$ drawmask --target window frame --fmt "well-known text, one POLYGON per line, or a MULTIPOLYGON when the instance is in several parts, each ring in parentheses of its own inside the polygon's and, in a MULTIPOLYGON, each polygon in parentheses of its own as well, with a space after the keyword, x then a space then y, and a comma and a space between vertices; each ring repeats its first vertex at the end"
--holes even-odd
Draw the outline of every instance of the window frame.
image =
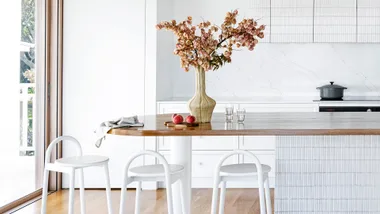
MULTIPOLYGON (((43 50, 41 51, 36 51, 36 65, 41 67, 38 68, 40 74, 37 75, 36 86, 39 95, 36 100, 36 106, 37 130, 43 130, 36 133, 36 166, 36 186, 41 185, 43 178, 45 152, 50 142, 54 139, 62 134, 62 83, 63 39, 63 0, 36 0, 36 23, 42 23, 36 26, 36 41, 43 41, 36 43, 36 50, 43 50)), ((14 201, 0 207, 0 213, 4 213, 14 211, 26 206, 42 196, 42 188, 38 188, 37 190, 14 201)), ((49 192, 56 191, 61 189, 62 179, 61 173, 54 172, 50 174, 49 183, 49 192)), ((62 157, 62 149, 59 145, 53 152, 52 158, 55 159, 62 157)))

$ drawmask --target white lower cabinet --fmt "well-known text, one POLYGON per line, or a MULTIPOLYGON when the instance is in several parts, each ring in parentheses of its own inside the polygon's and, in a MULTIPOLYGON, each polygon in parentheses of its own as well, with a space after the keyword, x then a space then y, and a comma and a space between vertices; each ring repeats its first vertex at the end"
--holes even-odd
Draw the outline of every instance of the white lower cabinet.
POLYGON ((256 150, 263 151, 261 150, 268 151, 274 151, 275 149, 275 136, 242 136, 244 137, 240 137, 239 143, 239 147, 240 149, 249 150, 256 150))
MULTIPOLYGON (((224 152, 225 151, 193 151, 192 160, 192 188, 212 188, 213 183, 213 179, 215 168, 223 156, 228 153, 228 151, 224 152)), ((274 187, 274 175, 275 165, 274 152, 251 151, 256 155, 262 164, 269 165, 272 169, 269 175, 270 179, 270 183, 271 187, 274 187)), ((234 188, 258 188, 257 182, 253 181, 254 182, 229 182, 227 187, 234 188)), ((224 163, 225 164, 248 163, 253 162, 248 159, 250 158, 239 157, 238 154, 227 159, 224 163)), ((162 151, 161 155, 162 153, 170 164, 170 151, 162 151)), ((158 187, 162 187, 166 186, 162 183, 159 183, 158 187)))
MULTIPOLYGON (((237 148, 238 146, 238 137, 230 136, 196 136, 192 137, 192 146, 194 151, 202 151, 206 150, 215 151, 221 150, 222 151, 230 151, 237 148)), ((160 151, 166 151, 170 149, 170 137, 159 137, 158 140, 159 144, 158 146, 160 151)))
MULTIPOLYGON (((259 159, 262 164, 269 165, 273 170, 269 173, 270 181, 270 186, 274 188, 275 174, 275 136, 194 136, 192 139, 193 145, 192 174, 193 172, 192 185, 195 188, 212 188, 214 170, 221 157, 230 151, 237 149, 243 149, 253 152, 259 159)), ((269 104, 225 102, 218 102, 215 108, 214 112, 223 112, 227 103, 232 104, 237 108, 245 108, 247 112, 313 112, 318 111, 318 104, 312 103, 296 103, 292 104, 286 103, 269 103, 269 104)), ((157 112, 161 114, 166 114, 188 112, 186 102, 159 102, 157 112)), ((157 137, 158 149, 167 159, 170 163, 170 138, 166 137, 157 137)), ((258 188, 257 182, 234 183, 230 182, 227 187, 242 188, 258 188)), ((234 156, 225 162, 225 164, 242 163, 248 163, 252 161, 249 158, 234 156)), ((159 186, 163 186, 162 182, 159 186)))
POLYGON ((319 110, 319 105, 316 103, 271 103, 269 104, 262 103, 258 104, 239 104, 239 108, 243 108, 246 109, 246 112, 318 112, 319 110))
MULTIPOLYGON (((263 164, 267 165, 271 167, 271 170, 269 174, 270 182, 270 186, 273 187, 275 186, 275 151, 249 151, 251 152, 258 158, 261 164, 263 164)), ((251 163, 254 161, 249 157, 244 157, 241 157, 240 162, 245 163, 251 163)))
MULTIPOLYGON (((192 188, 212 188, 213 184, 213 177, 215 168, 219 162, 222 157, 227 152, 216 151, 218 152, 212 151, 194 151, 192 157, 192 188)), ((239 162, 239 158, 237 155, 229 158, 223 164, 235 164, 239 162)), ((165 151, 161 152, 165 157, 170 164, 170 151, 165 151)), ((160 187, 164 186, 164 184, 160 183, 159 186, 160 187)))

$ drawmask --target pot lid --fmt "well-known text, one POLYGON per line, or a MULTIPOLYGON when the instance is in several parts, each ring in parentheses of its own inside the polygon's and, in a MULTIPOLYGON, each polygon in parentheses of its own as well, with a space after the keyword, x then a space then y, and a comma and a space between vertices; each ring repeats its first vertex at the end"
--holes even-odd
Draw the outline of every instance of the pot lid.
POLYGON ((348 88, 339 85, 335 85, 333 81, 331 81, 330 84, 325 85, 320 87, 317 87, 317 89, 322 89, 326 88, 335 89, 346 89, 348 88))

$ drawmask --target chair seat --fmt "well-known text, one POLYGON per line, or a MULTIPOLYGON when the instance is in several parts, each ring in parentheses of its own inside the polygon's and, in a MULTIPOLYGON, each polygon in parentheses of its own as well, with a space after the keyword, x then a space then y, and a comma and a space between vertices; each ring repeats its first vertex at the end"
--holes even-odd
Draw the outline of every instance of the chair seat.
MULTIPOLYGON (((257 173, 257 169, 255 164, 251 163, 246 163, 242 164, 235 164, 225 165, 221 166, 220 171, 222 175, 228 175, 232 176, 237 175, 235 176, 248 175, 256 175, 257 173)), ((263 173, 267 173, 270 172, 271 168, 270 166, 262 164, 262 169, 263 173)))
MULTIPOLYGON (((129 172, 136 176, 165 176, 165 172, 164 168, 162 164, 157 164, 153 165, 149 165, 134 167, 129 169, 129 172)), ((170 173, 173 174, 175 174, 180 172, 185 168, 181 165, 169 164, 170 173)))
POLYGON ((58 159, 55 162, 56 164, 67 167, 86 167, 98 165, 108 162, 109 158, 108 157, 93 155, 87 155, 85 156, 77 156, 69 157, 58 159))

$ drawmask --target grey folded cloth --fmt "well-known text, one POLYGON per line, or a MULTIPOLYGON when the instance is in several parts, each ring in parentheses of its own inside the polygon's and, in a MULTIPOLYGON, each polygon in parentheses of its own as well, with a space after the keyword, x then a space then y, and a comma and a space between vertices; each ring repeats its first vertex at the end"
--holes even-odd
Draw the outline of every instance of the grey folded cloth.
POLYGON ((139 121, 137 116, 133 116, 131 117, 122 117, 116 120, 106 121, 100 124, 99 128, 94 132, 97 134, 97 139, 98 139, 95 144, 96 147, 99 148, 106 137, 106 135, 108 132, 110 130, 114 128, 133 127, 142 127, 145 125, 139 121))

